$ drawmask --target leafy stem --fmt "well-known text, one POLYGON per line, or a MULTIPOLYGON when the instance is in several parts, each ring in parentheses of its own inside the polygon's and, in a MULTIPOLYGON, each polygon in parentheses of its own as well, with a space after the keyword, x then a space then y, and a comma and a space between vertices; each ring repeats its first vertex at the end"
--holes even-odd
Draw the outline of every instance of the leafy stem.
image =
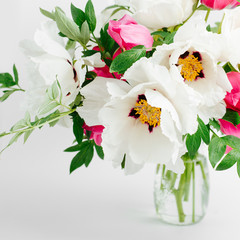
POLYGON ((0 137, 3 137, 9 135, 23 133, 29 131, 37 129, 35 128, 40 128, 47 124, 49 124, 58 120, 61 119, 61 118, 71 114, 76 111, 76 109, 72 109, 66 112, 60 113, 55 117, 50 119, 43 122, 41 120, 43 119, 40 119, 34 122, 32 122, 30 126, 20 129, 3 133, 0 134, 0 137))

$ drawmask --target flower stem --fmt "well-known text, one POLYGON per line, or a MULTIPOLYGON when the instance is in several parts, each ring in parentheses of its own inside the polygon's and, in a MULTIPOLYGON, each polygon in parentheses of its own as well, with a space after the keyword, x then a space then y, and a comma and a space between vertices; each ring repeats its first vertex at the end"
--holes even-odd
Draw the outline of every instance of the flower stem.
POLYGON ((185 186, 184 201, 187 202, 189 198, 190 185, 192 172, 192 165, 195 163, 191 162, 189 162, 185 164, 185 166, 186 170, 185 168, 186 181, 185 186))
POLYGON ((194 224, 195 220, 195 163, 193 163, 192 166, 192 184, 193 182, 192 187, 192 193, 193 191, 192 195, 193 193, 192 199, 193 197, 192 202, 192 221, 194 224))
POLYGON ((210 7, 207 11, 206 17, 205 18, 205 22, 207 22, 211 11, 210 7))
POLYGON ((179 220, 180 223, 183 223, 185 220, 186 215, 184 213, 182 198, 184 189, 185 181, 185 174, 182 174, 179 182, 179 186, 177 190, 174 191, 174 193, 176 200, 178 212, 179 220))

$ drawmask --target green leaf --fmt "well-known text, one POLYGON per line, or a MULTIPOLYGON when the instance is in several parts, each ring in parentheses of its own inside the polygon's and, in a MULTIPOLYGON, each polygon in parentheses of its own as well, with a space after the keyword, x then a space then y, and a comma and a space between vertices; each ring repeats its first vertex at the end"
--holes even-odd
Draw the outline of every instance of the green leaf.
POLYGON ((133 62, 134 63, 146 55, 146 48, 143 46, 138 46, 134 47, 130 50, 124 52, 117 56, 113 61, 110 67, 110 71, 111 73, 116 72, 123 74, 128 68, 132 66, 133 62))
POLYGON ((38 115, 39 113, 39 115, 43 115, 47 113, 48 113, 60 105, 56 102, 51 102, 47 105, 44 105, 40 107, 38 115))
POLYGON ((231 72, 238 72, 233 66, 230 62, 227 62, 223 67, 223 68, 226 73, 231 72))
POLYGON ((210 143, 210 130, 198 116, 198 124, 199 122, 198 131, 199 132, 202 139, 207 145, 210 143))
POLYGON ((8 73, 1 73, 0 76, 0 84, 2 84, 2 86, 0 86, 0 88, 6 88, 11 87, 16 85, 15 81, 14 81, 12 76, 8 73))
POLYGON ((55 14, 41 8, 40 7, 40 12, 45 16, 55 21, 55 14))
POLYGON ((240 161, 238 159, 237 166, 237 171, 239 178, 240 176, 240 161))
POLYGON ((85 8, 85 16, 89 26, 91 32, 95 32, 94 31, 96 27, 96 17, 94 7, 91 0, 88 0, 88 1, 85 8))
POLYGON ((126 155, 125 153, 121 164, 121 168, 124 169, 126 164, 126 155))
POLYGON ((197 9, 197 10, 201 10, 206 11, 210 9, 204 5, 200 5, 197 9))
POLYGON ((34 130, 28 130, 30 131, 26 131, 24 134, 24 143, 26 143, 26 142, 33 131, 34 130))
POLYGON ((82 24, 80 33, 81 35, 81 42, 86 45, 89 41, 90 39, 90 33, 88 24, 86 21, 82 24))
POLYGON ((72 146, 64 150, 64 152, 73 152, 80 151, 82 144, 81 145, 79 144, 72 146))
POLYGON ((93 50, 88 50, 81 52, 83 53, 82 57, 88 57, 93 55, 97 53, 99 53, 99 51, 93 50))
POLYGON ((238 161, 239 161, 240 157, 240 150, 234 149, 230 151, 223 159, 217 167, 216 170, 219 171, 226 170, 230 168, 238 161))
POLYGON ((25 128, 29 125, 28 124, 25 119, 22 119, 18 121, 11 129, 11 131, 14 131, 25 128))
POLYGON ((18 85, 19 80, 17 68, 16 67, 14 63, 13 68, 14 77, 16 85, 18 85))
POLYGON ((236 125, 240 124, 240 117, 238 113, 239 112, 232 111, 234 110, 227 109, 227 111, 223 118, 225 120, 232 123, 236 126, 236 125))
POLYGON ((71 173, 84 164, 85 164, 86 167, 90 164, 91 160, 92 160, 94 151, 93 150, 93 146, 92 141, 86 141, 84 146, 79 153, 76 154, 71 163, 70 168, 70 173, 71 173))
POLYGON ((81 43, 81 36, 80 31, 78 25, 69 18, 57 7, 56 8, 55 16, 57 25, 62 34, 63 34, 69 38, 69 39, 77 41, 81 43))
POLYGON ((195 156, 201 144, 201 140, 200 133, 197 131, 196 133, 192 135, 188 134, 186 140, 186 146, 190 157, 192 160, 195 156))
POLYGON ((65 48, 67 50, 74 49, 76 45, 76 41, 70 40, 68 40, 68 41, 65 48))
POLYGON ((53 86, 50 86, 47 90, 47 92, 49 99, 54 100, 59 96, 59 93, 58 84, 56 80, 52 85, 53 86))
POLYGON ((14 92, 16 91, 8 91, 4 93, 0 98, 0 102, 3 102, 8 99, 9 96, 14 92))
POLYGON ((72 4, 71 5, 71 11, 72 17, 75 23, 81 28, 82 24, 84 23, 86 19, 85 17, 85 13, 80 9, 76 7, 72 4))
POLYGON ((226 145, 225 141, 221 138, 217 137, 214 137, 211 141, 209 145, 208 152, 209 150, 209 160, 213 168, 214 168, 219 161, 220 161, 224 154, 226 150, 226 145))
POLYGON ((227 135, 229 136, 225 136, 221 138, 225 141, 226 144, 232 148, 236 149, 240 149, 240 138, 236 137, 237 136, 227 135))
POLYGON ((75 112, 73 116, 73 132, 76 139, 79 145, 80 144, 81 144, 83 139, 83 135, 84 131, 82 127, 84 123, 84 120, 78 115, 79 114, 75 112))
POLYGON ((101 159, 104 159, 104 155, 103 148, 100 146, 96 145, 96 143, 94 143, 95 148, 98 155, 101 159))
POLYGON ((210 118, 209 123, 212 127, 213 126, 218 132, 220 129, 220 125, 218 121, 214 119, 212 121, 210 118))
POLYGON ((22 132, 18 132, 20 133, 16 133, 11 139, 8 145, 9 146, 10 146, 15 142, 17 141, 19 137, 24 133, 22 132))

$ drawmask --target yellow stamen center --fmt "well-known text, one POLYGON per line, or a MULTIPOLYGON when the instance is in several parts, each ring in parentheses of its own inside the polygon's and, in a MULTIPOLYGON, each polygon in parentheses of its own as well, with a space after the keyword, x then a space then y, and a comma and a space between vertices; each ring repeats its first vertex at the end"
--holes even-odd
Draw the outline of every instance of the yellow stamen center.
POLYGON ((143 124, 148 123, 150 127, 151 126, 155 127, 160 125, 161 108, 152 107, 152 106, 148 104, 146 100, 141 99, 141 100, 136 103, 134 110, 135 110, 137 115, 139 115, 139 119, 141 122, 143 124))
POLYGON ((194 81, 198 77, 200 73, 203 69, 202 63, 192 54, 193 55, 190 55, 185 58, 179 58, 178 62, 179 63, 177 64, 182 66, 181 70, 181 74, 185 80, 190 81, 194 81))

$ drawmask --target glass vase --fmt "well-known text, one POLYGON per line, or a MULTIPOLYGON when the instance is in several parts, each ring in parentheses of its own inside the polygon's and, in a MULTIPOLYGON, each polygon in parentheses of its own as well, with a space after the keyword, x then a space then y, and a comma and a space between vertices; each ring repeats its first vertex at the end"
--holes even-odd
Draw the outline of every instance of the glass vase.
POLYGON ((187 225, 194 224, 200 221, 205 215, 208 203, 209 189, 209 184, 208 169, 207 164, 206 157, 200 154, 196 154, 198 155, 192 160, 185 155, 182 158, 184 162, 185 167, 185 171, 181 174, 177 174, 171 171, 166 169, 165 165, 157 165, 154 187, 154 196, 155 206, 157 214, 163 222, 170 224, 179 225, 187 225))

